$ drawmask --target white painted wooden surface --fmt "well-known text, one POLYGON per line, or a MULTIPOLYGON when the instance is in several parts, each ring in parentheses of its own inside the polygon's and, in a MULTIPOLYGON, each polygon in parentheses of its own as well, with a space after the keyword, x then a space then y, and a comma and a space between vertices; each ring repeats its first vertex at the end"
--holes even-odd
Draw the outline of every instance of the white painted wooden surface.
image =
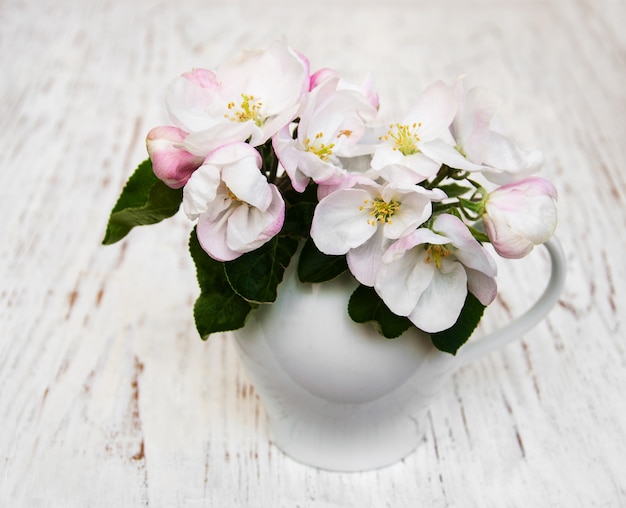
MULTIPOLYGON (((349 0, 284 1, 6 0, 0 2, 0 251, 0 507, 445 507, 626 506, 626 359, 624 337, 626 222, 626 121, 626 4, 621 0, 445 0, 440 2, 349 0), (100 245, 109 210, 129 172, 144 158, 143 137, 150 127, 166 122, 162 92, 173 77, 195 66, 215 67, 227 55, 246 46, 263 46, 282 35, 311 59, 312 67, 331 66, 356 79, 373 70, 386 110, 404 105, 432 80, 466 74, 505 97, 504 118, 521 143, 546 151, 546 174, 560 191, 560 236, 569 258, 568 281, 562 299, 547 320, 520 341, 458 372, 428 415, 426 438, 413 455, 391 467, 372 473, 340 474, 318 471, 291 461, 268 443, 263 411, 226 336, 216 336, 205 344, 196 337, 190 309, 197 293, 193 267, 185 249, 190 224, 182 217, 132 233, 127 241, 109 248, 100 245)), ((545 269, 540 251, 531 259, 502 266, 502 296, 490 310, 483 329, 492 329, 526 308, 545 269)))

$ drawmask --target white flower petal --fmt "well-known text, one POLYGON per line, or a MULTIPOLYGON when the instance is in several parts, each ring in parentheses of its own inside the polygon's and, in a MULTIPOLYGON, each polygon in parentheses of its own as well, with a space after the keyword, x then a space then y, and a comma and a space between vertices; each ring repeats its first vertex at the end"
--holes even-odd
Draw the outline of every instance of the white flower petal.
POLYGON ((464 304, 467 293, 467 276, 464 268, 460 263, 443 259, 441 269, 435 271, 430 284, 421 295, 414 309, 408 317, 418 328, 428 333, 434 333, 448 329, 456 322, 464 304))
POLYGON ((432 210, 432 206, 429 192, 421 192, 422 187, 414 186, 408 190, 400 189, 392 185, 383 188, 382 199, 389 204, 392 200, 400 204, 397 210, 391 217, 389 221, 384 224, 384 232, 386 237, 390 239, 397 239, 409 233, 425 222, 431 216, 432 210))
POLYGON ((181 146, 187 151, 194 155, 206 157, 209 153, 226 145, 233 144, 237 142, 244 142, 251 134, 252 128, 254 124, 250 122, 241 122, 224 121, 209 128, 190 133, 185 139, 181 146))
POLYGON ((220 101, 218 92, 215 87, 211 88, 203 87, 197 81, 181 76, 173 81, 168 89, 166 96, 166 105, 170 116, 175 125, 189 132, 207 129, 221 122, 216 106, 220 101))
POLYGON ((424 154, 431 159, 440 163, 446 164, 450 167, 467 171, 479 171, 485 169, 485 167, 479 164, 475 164, 466 158, 453 147, 441 140, 433 140, 422 144, 421 149, 424 154))
POLYGON ((502 101, 496 96, 483 87, 474 87, 466 92, 463 89, 463 83, 459 81, 456 88, 456 93, 458 101, 457 111, 451 129, 455 139, 464 147, 471 144, 471 137, 478 131, 485 131, 489 129, 490 124, 502 101))
POLYGON ((400 257, 390 262, 382 264, 375 280, 375 289, 381 298, 393 313, 402 316, 408 316, 414 309, 421 295, 430 284, 436 270, 434 263, 426 263, 427 251, 417 246, 400 257))
POLYGON ((543 153, 539 151, 524 151, 514 144, 512 140, 502 134, 491 131, 486 142, 486 149, 482 163, 494 169, 494 171, 486 171, 484 174, 489 180, 495 183, 506 183, 526 177, 540 170, 544 161, 543 153))
POLYGON ((472 236, 467 227, 458 217, 447 214, 443 214, 438 216, 433 225, 434 229, 442 233, 452 242, 454 255, 463 265, 480 271, 491 277, 495 276, 497 272, 497 267, 493 259, 482 245, 472 236))
POLYGON ((256 208, 249 206, 244 203, 240 203, 234 206, 234 209, 228 221, 227 228, 226 241, 229 248, 236 252, 249 252, 259 247, 265 243, 279 231, 282 224, 282 220, 284 208, 280 206, 281 201, 276 201, 274 209, 271 206, 267 212, 263 212, 256 208), (268 235, 268 230, 274 233, 268 235))
POLYGON ((437 81, 424 90, 407 116, 404 123, 409 124, 422 122, 418 132, 420 138, 422 142, 431 140, 440 137, 444 131, 448 129, 455 115, 456 109, 456 99, 453 88, 441 81, 437 81))
POLYGON ((240 200, 264 212, 269 206, 272 200, 272 193, 269 185, 265 177, 259 170, 256 163, 257 159, 249 156, 230 164, 223 168, 222 173, 222 179, 232 193, 240 200))
POLYGON ((377 275, 382 265, 382 256, 391 242, 385 238, 380 227, 376 228, 369 226, 375 231, 374 235, 361 245, 348 251, 346 255, 347 263, 350 271, 357 280, 362 284, 370 287, 374 286, 377 275))
POLYGON ((208 204, 215 199, 221 181, 219 168, 210 164, 204 164, 193 173, 183 189, 183 209, 190 220, 195 220, 208 209, 208 204))
POLYGON ((334 255, 346 254, 350 250, 362 245, 374 234, 377 228, 369 223, 370 215, 363 205, 373 197, 366 191, 361 189, 343 189, 330 194, 320 201, 315 210, 311 227, 311 235, 318 249, 325 254, 334 255))
POLYGON ((497 292, 497 285, 495 277, 491 277, 486 275, 480 271, 471 269, 466 267, 466 272, 468 280, 468 290, 485 306, 490 304, 495 299, 497 292))
POLYGON ((198 240, 202 248, 214 259, 221 261, 230 261, 237 258, 242 255, 242 252, 236 252, 229 248, 226 241, 226 229, 230 210, 229 210, 221 216, 219 221, 211 221, 207 214, 200 216, 196 229, 198 240))

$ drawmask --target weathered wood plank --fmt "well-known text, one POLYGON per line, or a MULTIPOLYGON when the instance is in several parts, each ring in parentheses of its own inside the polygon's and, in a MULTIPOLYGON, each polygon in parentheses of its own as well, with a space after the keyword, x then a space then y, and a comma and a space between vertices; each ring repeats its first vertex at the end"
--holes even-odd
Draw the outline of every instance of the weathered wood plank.
MULTIPOLYGON (((626 305, 626 269, 619 256, 626 248, 626 194, 624 126, 626 115, 626 33, 622 29, 626 5, 618 0, 386 2, 208 1, 168 2, 97 0, 93 2, 25 0, 0 4, 0 165, 6 178, 0 197, 0 505, 13 507, 156 506, 300 507, 395 506, 625 506, 626 406, 621 388, 626 382, 623 311, 626 305), (196 295, 194 270, 185 250, 190 225, 184 216, 133 234, 118 246, 104 248, 99 245, 110 208, 131 169, 146 156, 141 141, 150 127, 166 122, 162 98, 170 78, 195 66, 213 67, 242 46, 262 46, 282 34, 311 59, 312 67, 331 66, 356 79, 373 70, 387 116, 407 103, 429 82, 468 74, 473 82, 487 85, 504 97, 503 116, 511 130, 525 145, 542 147, 546 155, 546 173, 559 188, 561 220, 558 231, 569 261, 566 291, 548 319, 518 342, 459 371, 425 419, 426 436, 416 452, 392 467, 371 473, 337 474, 311 469, 286 458, 268 442, 263 410, 241 367, 227 335, 214 336, 207 344, 196 338, 190 309, 196 295)), ((521 313, 532 301, 531 282, 545 278, 545 258, 539 250, 531 259, 502 265, 501 294, 481 328, 485 332, 521 313)))

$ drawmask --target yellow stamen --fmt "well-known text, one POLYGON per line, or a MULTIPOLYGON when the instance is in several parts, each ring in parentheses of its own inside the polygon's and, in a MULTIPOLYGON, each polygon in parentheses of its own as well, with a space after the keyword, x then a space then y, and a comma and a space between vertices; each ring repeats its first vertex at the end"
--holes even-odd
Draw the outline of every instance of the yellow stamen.
POLYGON ((260 111, 263 105, 263 103, 257 98, 251 95, 247 95, 242 93, 241 96, 243 100, 238 106, 235 102, 228 103, 227 107, 229 111, 232 111, 232 115, 226 114, 224 116, 232 121, 241 122, 245 122, 250 120, 254 121, 257 126, 261 126, 264 121, 260 115, 260 111))
POLYGON ((314 140, 312 142, 309 137, 304 140, 304 146, 306 151, 313 153, 319 157, 323 161, 328 161, 333 152, 333 148, 336 147, 334 143, 325 144, 320 142, 323 137, 323 132, 318 132, 315 136, 314 140))
POLYGON ((428 245, 426 248, 427 252, 426 263, 434 262, 437 269, 440 269, 441 267, 442 260, 451 255, 451 251, 442 245, 428 245))
MULTIPOLYGON (((387 202, 380 198, 375 198, 371 203, 369 216, 372 218, 367 220, 367 223, 373 226, 376 226, 378 222, 393 224, 392 223, 391 217, 397 212, 400 207, 401 203, 393 199, 387 202)), ((370 200, 365 200, 364 203, 366 205, 370 203, 370 200)), ((364 206, 360 206, 359 209, 361 212, 364 208, 364 206)))
POLYGON ((229 198, 233 201, 235 201, 239 202, 241 200, 229 189, 227 189, 227 194, 229 198))
POLYGON ((422 124, 420 121, 411 125, 405 124, 391 124, 386 135, 380 137, 379 140, 392 141, 393 143, 393 150, 399 150, 404 155, 411 155, 419 152, 419 149, 417 145, 420 141, 420 138, 417 133, 422 124))

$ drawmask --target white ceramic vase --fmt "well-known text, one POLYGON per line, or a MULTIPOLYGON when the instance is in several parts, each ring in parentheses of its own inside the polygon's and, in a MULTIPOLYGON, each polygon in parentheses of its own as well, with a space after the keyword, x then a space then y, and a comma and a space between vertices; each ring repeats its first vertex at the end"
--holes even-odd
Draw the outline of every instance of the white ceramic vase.
POLYGON ((552 270, 550 279, 542 296, 528 312, 496 333, 466 344, 455 357, 434 348, 428 336, 413 329, 395 339, 386 339, 377 333, 372 326, 353 323, 347 313, 347 300, 357 283, 347 274, 323 284, 302 284, 297 279, 294 262, 287 269, 275 303, 254 310, 244 328, 234 333, 240 357, 267 413, 271 441, 288 455, 300 462, 320 468, 338 471, 358 471, 375 469, 397 462, 415 449, 423 434, 424 414, 445 383, 458 367, 518 337, 542 319, 557 301, 565 280, 565 264, 561 247, 555 238, 545 244, 550 255, 552 270))

